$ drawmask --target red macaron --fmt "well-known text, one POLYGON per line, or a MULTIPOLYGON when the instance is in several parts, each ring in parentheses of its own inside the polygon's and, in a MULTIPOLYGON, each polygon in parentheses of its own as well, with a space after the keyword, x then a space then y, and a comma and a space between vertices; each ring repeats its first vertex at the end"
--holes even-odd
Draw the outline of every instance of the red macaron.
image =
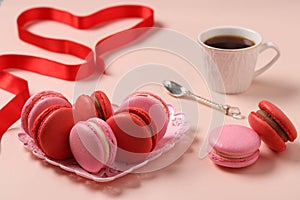
POLYGON ((297 133, 296 128, 284 112, 279 108, 270 102, 265 100, 264 100, 259 103, 260 110, 256 112, 251 112, 248 117, 249 124, 260 136, 263 141, 273 150, 277 152, 281 152, 285 150, 287 141, 293 142, 297 137, 297 133))
POLYGON ((133 107, 134 108, 127 108, 119 111, 109 118, 106 122, 111 128, 115 135, 117 141, 118 147, 116 158, 116 160, 121 162, 130 164, 134 163, 138 163, 144 161, 152 150, 154 149, 157 142, 157 129, 154 123, 151 123, 151 119, 147 112, 142 109, 133 107))
POLYGON ((104 92, 100 91, 96 91, 90 96, 84 94, 79 96, 73 106, 74 118, 75 122, 81 121, 85 121, 91 118, 96 117, 100 118, 106 121, 111 115, 112 117, 113 111, 112 106, 110 101, 104 92))
POLYGON ((62 160, 67 159, 72 157, 69 141, 69 135, 72 128, 74 124, 72 109, 73 108, 59 105, 55 105, 49 107, 42 112, 36 119, 33 125, 32 131, 33 135, 33 139, 40 149, 44 152, 46 156, 53 159, 62 160))
POLYGON ((106 120, 113 115, 113 111, 111 103, 109 99, 105 93, 99 90, 92 93, 91 98, 93 99, 97 112, 97 116, 102 119, 105 120, 106 120))

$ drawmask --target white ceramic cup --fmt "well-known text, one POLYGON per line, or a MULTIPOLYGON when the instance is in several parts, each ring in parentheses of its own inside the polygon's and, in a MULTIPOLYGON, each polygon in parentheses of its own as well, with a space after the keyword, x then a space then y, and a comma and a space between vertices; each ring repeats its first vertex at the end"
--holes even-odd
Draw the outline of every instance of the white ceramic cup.
POLYGON ((219 27, 214 27, 206 30, 199 34, 198 41, 204 49, 203 54, 203 60, 206 74, 205 75, 209 85, 214 91, 227 94, 234 94, 243 92, 247 90, 251 84, 253 79, 264 72, 272 66, 280 56, 280 52, 277 46, 270 42, 262 43, 262 38, 260 34, 255 31, 243 27, 231 26, 223 26, 219 27), (204 44, 208 39, 219 36, 236 36, 243 37, 255 43, 254 45, 245 48, 235 49, 229 49, 217 48, 204 44), (257 69, 255 69, 257 61, 258 55, 267 49, 271 49, 275 50, 276 54, 267 64, 257 69))

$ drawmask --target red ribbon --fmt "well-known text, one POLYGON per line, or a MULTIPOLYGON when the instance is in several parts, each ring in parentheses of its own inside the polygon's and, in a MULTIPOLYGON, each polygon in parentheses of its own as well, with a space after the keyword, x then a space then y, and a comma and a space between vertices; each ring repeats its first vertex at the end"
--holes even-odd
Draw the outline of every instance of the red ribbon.
POLYGON ((105 43, 105 48, 96 48, 96 57, 92 49, 79 43, 67 40, 43 37, 33 33, 27 29, 28 25, 35 23, 39 21, 48 20, 56 21, 73 27, 79 29, 89 29, 114 20, 129 18, 141 18, 140 22, 130 28, 107 37, 101 40, 97 43, 97 47, 101 46, 105 41, 112 37, 132 29, 144 27, 150 27, 154 25, 154 21, 153 10, 149 7, 134 5, 121 5, 107 8, 87 16, 76 16, 69 12, 51 8, 32 8, 21 13, 17 20, 18 30, 20 39, 26 42, 50 51, 60 53, 72 55, 85 61, 79 64, 67 64, 50 60, 44 58, 26 55, 0 55, 0 88, 11 93, 15 94, 14 98, 7 103, 0 111, 0 140, 9 127, 20 118, 21 111, 24 104, 30 95, 27 81, 9 73, 4 70, 12 68, 25 70, 65 80, 73 81, 87 77, 97 70, 104 73, 104 61, 100 58, 99 54, 104 53, 124 45, 136 39, 139 35, 129 36, 121 41, 105 43), (95 63, 94 57, 97 59, 95 63), (80 75, 78 73, 80 69, 80 75))

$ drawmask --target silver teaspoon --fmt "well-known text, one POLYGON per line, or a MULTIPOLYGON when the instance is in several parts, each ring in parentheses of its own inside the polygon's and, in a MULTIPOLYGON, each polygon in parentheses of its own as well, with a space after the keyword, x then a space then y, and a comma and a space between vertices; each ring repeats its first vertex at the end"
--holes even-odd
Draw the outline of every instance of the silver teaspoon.
POLYGON ((168 92, 173 96, 178 98, 179 97, 187 96, 192 98, 205 105, 221 111, 226 115, 230 116, 236 119, 243 119, 245 118, 241 113, 239 108, 237 107, 233 107, 229 105, 220 104, 209 100, 195 94, 185 88, 181 85, 173 81, 168 80, 164 80, 166 81, 163 81, 163 85, 168 92))

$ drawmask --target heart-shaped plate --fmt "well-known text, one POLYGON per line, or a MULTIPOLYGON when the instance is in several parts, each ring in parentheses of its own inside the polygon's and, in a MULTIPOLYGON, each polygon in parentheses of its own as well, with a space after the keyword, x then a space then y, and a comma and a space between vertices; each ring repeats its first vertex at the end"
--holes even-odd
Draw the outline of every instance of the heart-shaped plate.
POLYGON ((54 160, 46 156, 38 147, 35 143, 32 138, 25 133, 18 133, 18 139, 23 143, 25 148, 33 153, 37 157, 41 159, 54 166, 60 167, 62 169, 68 172, 77 174, 79 176, 98 182, 109 182, 133 172, 138 169, 144 166, 148 163, 158 158, 163 154, 167 152, 173 148, 184 136, 187 131, 190 127, 189 123, 188 123, 184 113, 175 113, 174 107, 169 104, 168 106, 170 114, 170 119, 166 133, 162 139, 158 142, 155 148, 151 153, 147 159, 143 162, 136 165, 130 166, 124 171, 120 171, 110 168, 105 168, 96 174, 92 174, 86 171, 80 167, 74 159, 62 160, 54 160))

